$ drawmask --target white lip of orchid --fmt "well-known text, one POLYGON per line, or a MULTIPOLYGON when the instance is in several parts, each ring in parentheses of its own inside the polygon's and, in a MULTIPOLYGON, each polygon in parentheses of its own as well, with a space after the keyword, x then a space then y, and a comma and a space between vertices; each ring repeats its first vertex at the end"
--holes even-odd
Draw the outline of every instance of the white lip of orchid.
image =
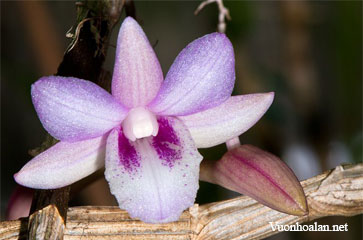
POLYGON ((122 122, 122 127, 124 135, 131 141, 135 141, 138 139, 151 136, 156 136, 158 132, 159 128, 158 123, 156 117, 153 113, 146 109, 142 107, 137 107, 131 109, 126 117, 122 122))

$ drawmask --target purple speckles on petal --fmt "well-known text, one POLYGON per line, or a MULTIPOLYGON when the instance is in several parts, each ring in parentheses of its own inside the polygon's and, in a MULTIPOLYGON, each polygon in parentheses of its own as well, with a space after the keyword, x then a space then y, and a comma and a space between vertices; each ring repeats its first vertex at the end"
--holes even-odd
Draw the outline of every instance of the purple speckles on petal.
POLYGON ((118 141, 118 151, 120 159, 120 164, 123 165, 126 170, 126 171, 131 172, 135 171, 136 169, 140 167, 140 157, 137 153, 136 149, 131 144, 127 138, 124 135, 122 131, 119 132, 118 141))
POLYGON ((171 168, 173 167, 176 161, 181 159, 181 143, 179 138, 173 129, 172 124, 169 120, 165 118, 159 117, 158 121, 159 127, 159 131, 157 135, 152 140, 152 145, 157 153, 159 158, 163 160, 163 165, 169 166, 171 168))
POLYGON ((202 157, 198 152, 190 135, 188 130, 177 117, 162 117, 159 121, 159 131, 156 137, 151 136, 139 139, 135 141, 127 141, 120 136, 120 128, 113 130, 108 139, 105 166, 105 176, 110 185, 111 193, 115 195, 118 202, 121 208, 127 210, 132 218, 138 218, 144 222, 155 223, 161 223, 174 221, 178 220, 183 210, 193 205, 198 187, 199 171, 199 165, 202 157), (120 155, 130 156, 128 159, 122 159, 120 164, 120 155), (133 159, 136 159, 136 163, 140 165, 139 169, 133 165, 133 159), (130 172, 124 169, 126 164, 134 171, 130 172), (128 152, 124 154, 119 154, 119 141, 120 143, 120 152, 128 152), (118 172, 111 171, 118 168, 118 172), (189 153, 193 150, 193 154, 189 153), (189 166, 187 169, 185 165, 189 166))

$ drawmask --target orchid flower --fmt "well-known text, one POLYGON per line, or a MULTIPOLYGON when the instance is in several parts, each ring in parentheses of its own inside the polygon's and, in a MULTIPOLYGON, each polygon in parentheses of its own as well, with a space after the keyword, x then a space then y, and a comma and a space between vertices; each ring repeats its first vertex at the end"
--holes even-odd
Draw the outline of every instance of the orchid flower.
POLYGON ((50 189, 59 188, 73 183, 89 175, 104 166, 106 179, 121 208, 127 210, 131 217, 138 218, 146 222, 168 222, 177 220, 183 211, 194 203, 198 187, 199 167, 202 158, 197 149, 211 147, 222 143, 243 133, 258 121, 271 105, 274 93, 255 94, 231 97, 235 76, 234 54, 232 44, 224 34, 214 33, 206 35, 190 43, 176 58, 164 80, 162 71, 155 53, 142 29, 134 19, 127 17, 122 24, 118 35, 115 64, 112 80, 112 95, 92 82, 71 77, 50 76, 41 78, 32 85, 31 95, 35 109, 45 129, 60 142, 31 160, 14 177, 18 183, 28 187, 40 189, 50 189))

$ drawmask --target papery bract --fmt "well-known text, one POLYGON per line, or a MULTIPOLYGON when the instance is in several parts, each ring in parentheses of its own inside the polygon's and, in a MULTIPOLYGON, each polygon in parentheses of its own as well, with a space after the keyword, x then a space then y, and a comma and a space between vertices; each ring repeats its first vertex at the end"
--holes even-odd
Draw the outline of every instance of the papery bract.
POLYGON ((178 55, 164 81, 161 69, 155 53, 141 28, 134 19, 128 17, 123 22, 118 37, 115 64, 112 82, 112 95, 89 81, 73 78, 56 76, 44 77, 32 85, 32 98, 35 108, 44 127, 51 135, 61 141, 26 164, 14 177, 19 184, 33 188, 58 188, 72 183, 90 174, 103 166, 106 158, 105 176, 109 183, 112 192, 116 197, 121 208, 127 209, 131 216, 147 222, 167 222, 177 220, 183 210, 191 206, 194 202, 198 186, 199 165, 202 159, 196 147, 211 147, 235 137, 247 130, 263 115, 273 101, 273 93, 259 94, 231 97, 235 78, 233 46, 225 34, 215 33, 206 35, 192 42, 178 55), (229 110, 227 115, 223 109, 229 110))

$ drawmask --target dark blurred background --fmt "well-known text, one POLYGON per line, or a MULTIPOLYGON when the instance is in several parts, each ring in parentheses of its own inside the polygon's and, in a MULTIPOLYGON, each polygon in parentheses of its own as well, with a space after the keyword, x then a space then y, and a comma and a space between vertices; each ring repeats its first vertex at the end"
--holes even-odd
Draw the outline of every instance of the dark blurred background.
MULTIPOLYGON (((236 85, 234 94, 240 94, 275 91, 275 101, 265 116, 252 128, 240 138, 242 143, 250 143, 278 155, 293 169, 300 180, 306 179, 343 163, 362 162, 362 3, 358 1, 320 1, 316 2, 298 1, 226 1, 225 5, 230 10, 232 21, 227 22, 227 35, 234 45, 236 58, 236 85)), ((42 127, 33 108, 30 97, 30 85, 42 76, 54 74, 70 41, 65 35, 75 22, 76 10, 74 1, 43 1, 39 2, 1 1, 1 219, 4 220, 6 207, 10 196, 16 185, 12 177, 30 158, 28 151, 39 146, 44 139, 46 133, 42 127)), ((205 34, 216 31, 218 12, 216 4, 208 5, 197 17, 193 14, 200 1, 135 1, 138 19, 157 53, 165 74, 176 56, 189 42, 205 34)), ((270 239, 362 239, 362 216, 349 218, 331 217, 317 220, 318 224, 348 224, 349 232, 292 232, 280 234, 270 239)), ((74 196, 71 205, 103 205, 115 203, 104 180, 100 179, 74 196)), ((202 182, 196 202, 203 203, 227 199, 238 195, 213 185, 202 182)), ((111 44, 104 68, 112 72, 118 26, 111 37, 111 44)), ((211 159, 218 159, 226 150, 225 146, 218 146, 212 149, 201 149, 202 154, 211 159)))

